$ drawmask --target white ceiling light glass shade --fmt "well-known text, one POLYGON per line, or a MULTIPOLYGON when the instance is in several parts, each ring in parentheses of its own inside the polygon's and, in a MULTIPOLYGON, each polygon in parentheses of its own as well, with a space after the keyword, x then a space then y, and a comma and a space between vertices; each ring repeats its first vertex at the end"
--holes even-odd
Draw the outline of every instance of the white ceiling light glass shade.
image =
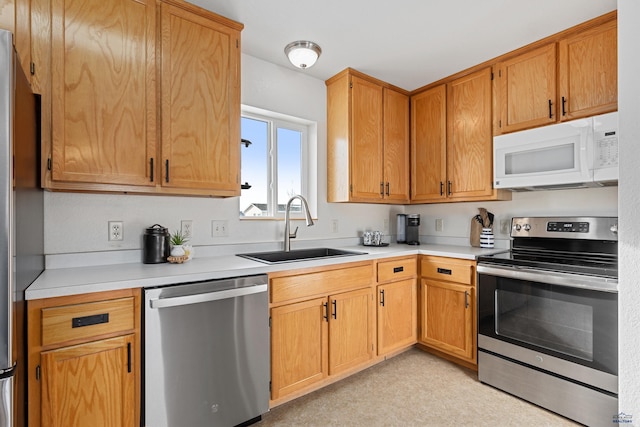
POLYGON ((299 68, 304 69, 308 68, 314 65, 322 51, 319 45, 310 41, 295 41, 287 45, 284 50, 288 58, 293 65, 299 68))

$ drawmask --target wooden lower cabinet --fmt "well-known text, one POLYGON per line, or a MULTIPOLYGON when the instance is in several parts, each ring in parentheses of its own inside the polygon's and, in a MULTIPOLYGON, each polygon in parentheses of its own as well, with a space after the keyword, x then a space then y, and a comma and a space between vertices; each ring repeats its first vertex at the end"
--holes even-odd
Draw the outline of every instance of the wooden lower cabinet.
POLYGON ((371 334, 372 310, 372 292, 370 288, 357 290, 273 308, 271 312, 272 401, 305 388, 322 380, 328 376, 337 374, 366 362, 372 358, 373 352, 371 334))
POLYGON ((86 426, 123 427, 140 427, 140 341, 141 293, 139 288, 116 291, 27 301, 28 347, 28 427, 82 427, 86 426))
POLYGON ((418 342, 429 349, 434 350, 438 354, 472 368, 477 366, 476 349, 476 322, 475 315, 476 311, 475 294, 475 261, 451 258, 428 256, 421 256, 420 271, 421 278, 420 285, 420 318, 418 342))
POLYGON ((372 358, 373 351, 371 333, 372 313, 372 292, 370 288, 357 290, 330 296, 329 319, 329 374, 334 375, 368 361, 372 358))
POLYGON ((383 356, 410 346, 416 343, 417 337, 417 256, 411 256, 380 260, 376 263, 377 283, 377 355, 383 356))
POLYGON ((378 286, 377 330, 378 344, 378 355, 386 354, 415 344, 417 333, 417 292, 416 279, 408 279, 378 286))
POLYGON ((131 354, 135 336, 131 335, 102 340, 41 353, 42 371, 42 426, 134 426, 136 421, 135 394, 135 375, 132 370, 131 354))
POLYGON ((373 277, 373 264, 369 261, 332 266, 280 272, 270 274, 271 374, 271 400, 273 406, 318 388, 369 365, 375 354, 374 338, 375 322, 372 281, 373 277))
POLYGON ((276 307, 271 310, 271 376, 272 400, 299 390, 323 379, 327 376, 328 368, 328 359, 326 350, 328 342, 328 325, 325 318, 326 312, 327 298, 317 298, 312 300, 276 307))
POLYGON ((470 304, 474 297, 473 290, 471 286, 422 279, 421 285, 423 314, 420 341, 447 353, 467 359, 474 359, 473 354, 473 310, 470 304))

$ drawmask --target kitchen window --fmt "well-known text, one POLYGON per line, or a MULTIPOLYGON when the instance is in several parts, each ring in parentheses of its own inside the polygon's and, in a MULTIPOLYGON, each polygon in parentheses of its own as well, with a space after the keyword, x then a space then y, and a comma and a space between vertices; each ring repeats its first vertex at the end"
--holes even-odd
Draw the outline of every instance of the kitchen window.
MULTIPOLYGON (((239 214, 241 218, 283 218, 286 204, 290 197, 297 194, 303 195, 308 202, 312 213, 316 212, 315 206, 316 168, 316 123, 306 120, 243 105, 241 119, 241 177, 242 187, 239 205, 239 214)), ((300 201, 295 199, 291 209, 291 217, 302 216, 300 201)))

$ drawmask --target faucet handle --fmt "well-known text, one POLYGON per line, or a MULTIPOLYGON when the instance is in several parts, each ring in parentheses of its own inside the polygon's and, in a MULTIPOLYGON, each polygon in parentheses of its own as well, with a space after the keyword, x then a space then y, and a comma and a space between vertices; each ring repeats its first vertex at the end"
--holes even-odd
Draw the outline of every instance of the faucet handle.
POLYGON ((295 230, 291 233, 289 234, 289 238, 296 238, 298 229, 300 227, 296 226, 295 230))

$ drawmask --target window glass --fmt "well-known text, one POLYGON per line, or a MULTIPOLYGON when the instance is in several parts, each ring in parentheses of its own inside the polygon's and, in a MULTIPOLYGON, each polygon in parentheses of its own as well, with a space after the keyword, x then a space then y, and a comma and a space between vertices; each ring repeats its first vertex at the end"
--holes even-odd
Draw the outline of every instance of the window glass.
POLYGON ((241 216, 264 216, 268 214, 267 208, 268 204, 267 178, 268 172, 268 153, 269 123, 265 121, 246 117, 241 117, 241 138, 251 142, 247 145, 245 142, 241 148, 241 181, 243 185, 247 183, 251 188, 241 190, 240 203, 240 208, 241 216))
MULTIPOLYGON (((302 193, 301 172, 301 142, 302 132, 294 130, 282 128, 277 128, 277 144, 278 148, 277 157, 278 199, 278 212, 283 213, 287 201, 293 196, 302 193)), ((291 204, 300 206, 300 201, 297 199, 291 204)))
MULTIPOLYGON (((253 217, 283 217, 287 201, 294 195, 303 195, 312 207, 315 200, 309 200, 308 193, 309 176, 316 168, 309 168, 309 136, 310 122, 275 113, 271 117, 268 111, 260 110, 259 115, 249 106, 250 111, 243 110, 241 121, 241 137, 243 141, 241 148, 241 181, 243 185, 239 202, 240 217, 248 218, 253 217)), ((293 200, 291 211, 292 217, 302 215, 300 200, 293 200)))

